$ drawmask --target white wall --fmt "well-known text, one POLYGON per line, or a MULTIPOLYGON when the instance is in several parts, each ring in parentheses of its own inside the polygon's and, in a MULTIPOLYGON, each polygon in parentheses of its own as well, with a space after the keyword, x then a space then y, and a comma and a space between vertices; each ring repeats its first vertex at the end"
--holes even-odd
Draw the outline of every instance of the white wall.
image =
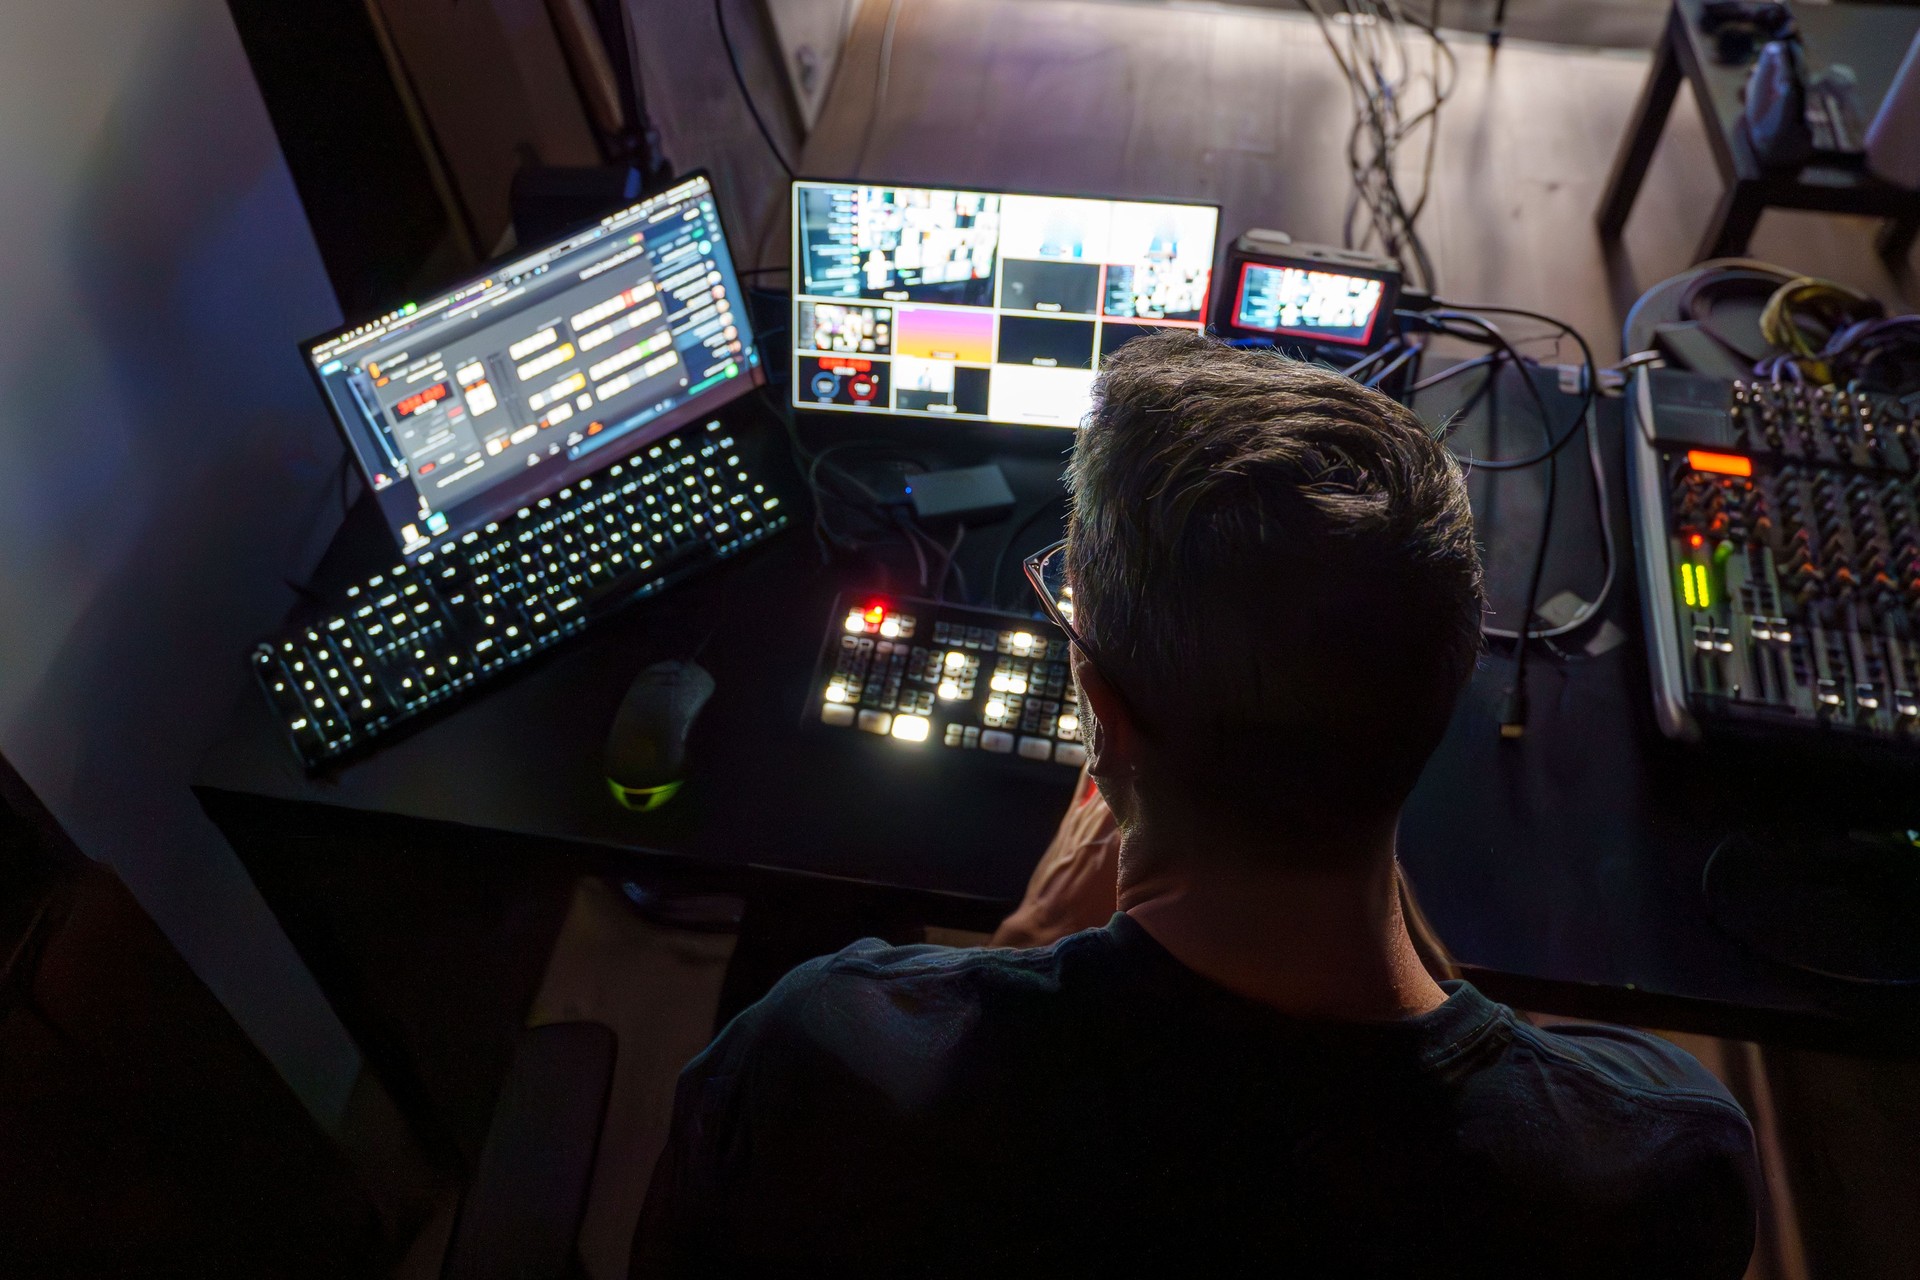
POLYGON ((240 865, 187 789, 193 764, 243 689, 247 643, 273 628, 291 600, 280 579, 303 574, 338 519, 333 471, 341 453, 293 344, 339 320, 322 267, 223 0, 6 0, 0 7, 0 746, 89 854, 112 864, 163 930, 323 1122, 336 1120, 359 1065, 350 1041, 240 865))

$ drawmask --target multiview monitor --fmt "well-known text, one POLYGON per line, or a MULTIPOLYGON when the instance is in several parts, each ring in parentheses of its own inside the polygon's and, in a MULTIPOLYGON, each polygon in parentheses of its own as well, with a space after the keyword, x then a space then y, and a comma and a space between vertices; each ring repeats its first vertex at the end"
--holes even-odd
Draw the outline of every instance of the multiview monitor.
POLYGON ((554 242, 527 248, 505 263, 447 292, 399 307, 380 318, 304 344, 304 352, 382 512, 407 556, 511 513, 743 394, 764 379, 710 180, 695 173, 663 192, 554 242))
POLYGON ((1092 383, 1102 361, 1131 339, 1167 326, 1200 330, 1206 321, 1219 224, 1217 206, 801 180, 793 185, 792 397, 795 408, 1042 427, 1077 427, 1090 407, 1092 383))

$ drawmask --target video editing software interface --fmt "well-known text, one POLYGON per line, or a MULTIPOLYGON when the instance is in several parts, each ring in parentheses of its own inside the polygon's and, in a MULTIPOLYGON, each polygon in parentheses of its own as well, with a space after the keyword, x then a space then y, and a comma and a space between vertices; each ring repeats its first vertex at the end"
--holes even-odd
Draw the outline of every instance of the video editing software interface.
POLYGON ((696 175, 575 235, 528 253, 444 295, 402 307, 375 321, 307 345, 313 368, 386 518, 406 555, 496 519, 599 468, 612 457, 606 447, 643 445, 734 398, 763 377, 710 182, 696 175))
POLYGON ((1385 284, 1380 279, 1308 267, 1247 262, 1242 266, 1232 319, 1236 328, 1356 347, 1369 346, 1381 318, 1385 284))
POLYGON ((1102 359, 1133 338, 1167 325, 1199 330, 1205 322, 1219 220, 1214 206, 1054 197, 823 182, 794 183, 793 402, 798 408, 885 413, 1047 427, 1077 427, 1090 407, 1092 382, 1102 359))

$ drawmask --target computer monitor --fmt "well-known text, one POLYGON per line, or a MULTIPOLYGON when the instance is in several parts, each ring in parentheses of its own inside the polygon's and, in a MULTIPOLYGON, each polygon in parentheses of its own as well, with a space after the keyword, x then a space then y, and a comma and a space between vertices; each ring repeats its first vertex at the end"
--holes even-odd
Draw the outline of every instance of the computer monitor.
POLYGON ((1401 276, 1393 262, 1352 251, 1304 244, 1275 249, 1253 241, 1252 233, 1236 242, 1227 259, 1232 292, 1218 326, 1231 336, 1273 339, 1282 345, 1327 346, 1367 352, 1387 340, 1395 332, 1392 318, 1401 276))
POLYGON ((450 291, 396 308, 380 318, 303 344, 304 353, 393 534, 408 557, 526 506, 736 398, 765 379, 710 182, 698 174, 556 242, 530 247, 450 291))
POLYGON ((1162 327, 1204 327, 1219 224, 1219 208, 1206 204, 1079 198, 843 182, 798 181, 793 185, 792 394, 795 408, 1036 427, 1078 427, 1090 406, 1092 382, 1102 360, 1130 339, 1162 327))

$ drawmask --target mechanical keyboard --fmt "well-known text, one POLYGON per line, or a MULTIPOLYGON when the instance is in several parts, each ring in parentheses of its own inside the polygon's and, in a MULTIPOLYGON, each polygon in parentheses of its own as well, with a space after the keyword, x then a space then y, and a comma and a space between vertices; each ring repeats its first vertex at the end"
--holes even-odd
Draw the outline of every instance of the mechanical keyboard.
POLYGON ((689 427, 497 522, 445 542, 347 589, 337 610, 255 650, 251 663, 269 702, 302 763, 310 768, 343 757, 557 644, 615 605, 658 591, 715 559, 741 551, 789 523, 780 499, 750 472, 733 437, 718 421, 689 427))
POLYGON ((1025 617, 927 600, 871 594, 841 595, 831 616, 804 721, 826 728, 870 735, 905 749, 945 748, 1032 763, 1032 767, 1079 766, 1087 759, 1081 737, 1078 693, 1070 675, 1067 638, 1052 624, 1025 617))

